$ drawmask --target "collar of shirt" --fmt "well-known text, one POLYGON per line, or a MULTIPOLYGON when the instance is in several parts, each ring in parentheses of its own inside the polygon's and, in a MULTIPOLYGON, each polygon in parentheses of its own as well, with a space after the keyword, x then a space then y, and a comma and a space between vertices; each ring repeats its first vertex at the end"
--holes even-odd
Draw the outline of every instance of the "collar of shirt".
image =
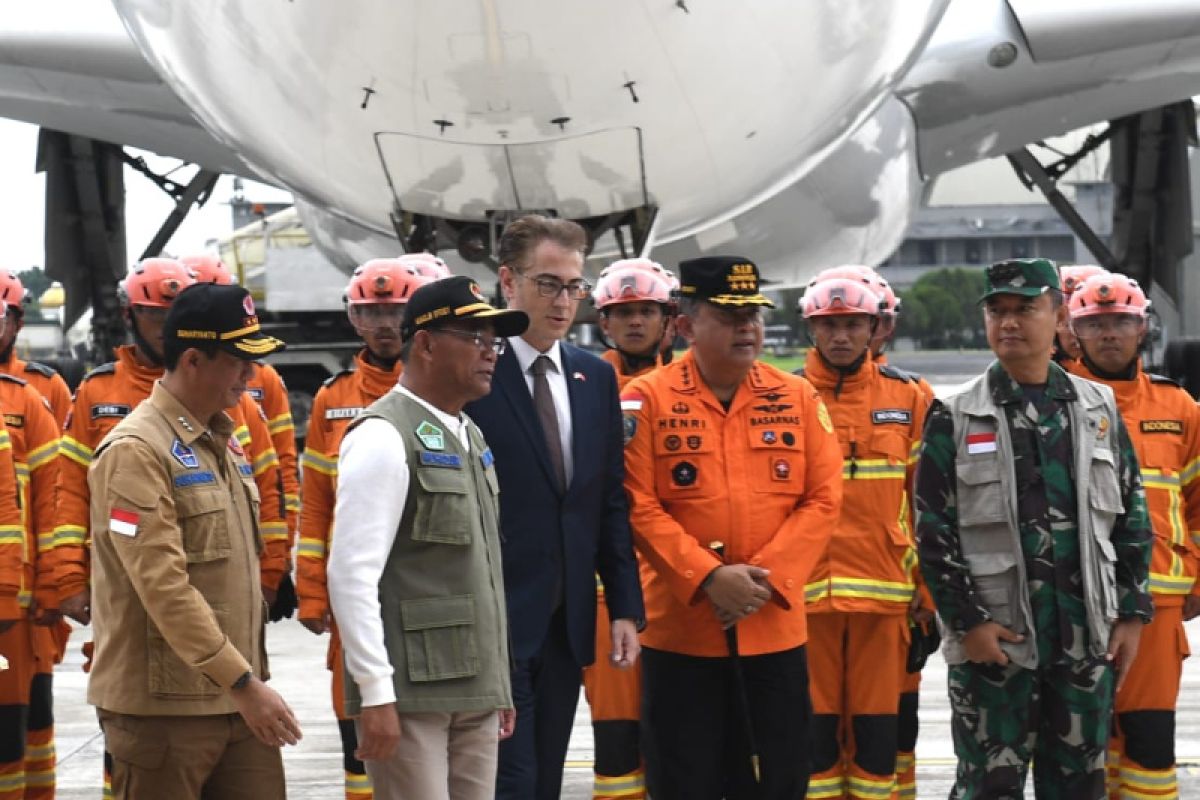
POLYGON ((417 395, 407 388, 401 385, 396 385, 393 390, 419 403, 437 417, 439 421, 446 425, 459 441, 465 452, 470 453, 469 436, 465 418, 448 414, 417 395))
POLYGON ((162 413, 174 431, 177 438, 185 445, 189 445, 211 429, 215 441, 224 442, 232 435, 234 428, 233 421, 226 412, 219 412, 206 424, 199 421, 160 381, 155 381, 149 401, 162 413))
MULTIPOLYGON (((999 361, 994 361, 988 371, 989 387, 994 404, 1025 403, 1025 396, 1020 385, 1008 374, 999 361)), ((1046 389, 1046 397, 1061 401, 1072 402, 1078 399, 1070 380, 1060 366, 1052 362, 1049 365, 1046 389)))
POLYGON ((508 337, 508 343, 518 361, 522 374, 531 378, 530 368, 538 356, 545 355, 549 357, 554 366, 555 371, 560 375, 564 374, 562 364, 560 343, 556 340, 549 350, 544 353, 539 351, 521 337, 508 337))

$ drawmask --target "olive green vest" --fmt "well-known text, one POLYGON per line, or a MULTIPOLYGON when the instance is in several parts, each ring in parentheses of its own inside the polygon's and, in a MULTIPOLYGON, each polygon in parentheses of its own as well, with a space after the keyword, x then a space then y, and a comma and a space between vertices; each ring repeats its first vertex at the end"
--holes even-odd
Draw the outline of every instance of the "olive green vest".
MULTIPOLYGON (((393 390, 371 405, 352 427, 372 417, 386 420, 396 427, 403 439, 410 478, 403 515, 378 586, 386 646, 394 672, 393 680, 399 712, 464 712, 511 708, 510 661, 499 535, 498 485, 491 453, 475 424, 469 423, 470 454, 464 452, 457 437, 425 406, 393 390)), ((347 672, 346 707, 350 715, 358 715, 362 701, 356 685, 347 672)), ((380 491, 386 491, 387 476, 380 476, 380 491)))

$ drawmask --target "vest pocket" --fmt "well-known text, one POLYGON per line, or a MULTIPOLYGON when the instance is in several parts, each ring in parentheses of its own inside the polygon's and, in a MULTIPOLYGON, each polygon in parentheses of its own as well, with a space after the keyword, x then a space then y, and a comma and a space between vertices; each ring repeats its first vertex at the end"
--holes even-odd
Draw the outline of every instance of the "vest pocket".
POLYGON ((228 499, 219 492, 193 490, 175 495, 175 502, 181 530, 186 559, 188 563, 200 563, 228 558, 231 554, 231 546, 226 516, 228 499))
MULTIPOLYGON (((219 696, 224 690, 201 672, 179 658, 155 625, 147 618, 147 646, 149 691, 155 697, 175 699, 201 699, 219 696)), ((228 617, 228 605, 208 600, 218 624, 224 631, 228 617)))
POLYGON ((966 526, 1000 523, 1006 523, 1005 504, 999 460, 993 457, 985 461, 964 463, 960 460, 957 467, 958 513, 960 524, 966 526))
POLYGON ((421 490, 417 499, 412 532, 412 540, 442 544, 465 545, 471 542, 470 509, 464 499, 468 493, 466 475, 463 471, 437 467, 427 467, 414 470, 421 490))
POLYGON ((1018 588, 1019 578, 1015 554, 1009 553, 980 553, 966 556, 973 584, 981 605, 987 610, 993 621, 1017 633, 1023 633, 1025 629, 1018 611, 1018 605, 1021 594, 1018 588))
POLYGON ((400 609, 409 679, 416 683, 475 676, 479 669, 475 625, 474 599, 471 594, 409 600, 402 601, 400 609))

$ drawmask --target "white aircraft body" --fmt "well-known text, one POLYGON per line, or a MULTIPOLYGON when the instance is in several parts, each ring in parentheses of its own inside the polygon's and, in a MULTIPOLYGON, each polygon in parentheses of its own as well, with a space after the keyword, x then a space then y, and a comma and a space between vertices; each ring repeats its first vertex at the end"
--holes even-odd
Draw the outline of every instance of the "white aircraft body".
MULTIPOLYGON (((587 220, 601 234, 616 220, 632 221, 635 240, 666 264, 700 253, 736 252, 749 256, 774 280, 799 284, 821 267, 844 262, 878 263, 895 249, 929 180, 947 170, 1077 128, 1200 94, 1200 6, 1192 0, 569 0, 112 0, 40 0, 7 15, 0 37, 0 115, 186 159, 212 169, 260 178, 293 191, 306 225, 324 251, 342 266, 401 250, 397 236, 425 223, 443 246, 526 209, 587 220)), ((617 242, 609 233, 597 249, 611 253, 617 242)))

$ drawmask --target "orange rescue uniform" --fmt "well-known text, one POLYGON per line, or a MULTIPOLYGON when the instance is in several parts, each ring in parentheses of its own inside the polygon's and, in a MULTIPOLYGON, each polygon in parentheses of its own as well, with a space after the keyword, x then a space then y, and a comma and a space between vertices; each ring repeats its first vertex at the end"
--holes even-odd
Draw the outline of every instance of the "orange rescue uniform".
POLYGON ((694 355, 690 353, 630 383, 621 395, 626 421, 626 484, 631 506, 630 518, 638 551, 650 568, 645 594, 647 624, 641 643, 659 650, 699 657, 727 657, 726 639, 709 603, 703 603, 702 581, 721 563, 709 548, 714 541, 723 542, 727 563, 746 563, 769 569, 774 600, 737 624, 741 655, 752 656, 797 648, 808 641, 804 589, 827 543, 841 504, 841 457, 827 410, 813 387, 805 380, 756 361, 726 409, 698 376, 694 355))
POLYGON ((48 403, 53 416, 60 431, 65 427, 66 419, 71 407, 71 392, 62 376, 49 366, 35 361, 26 361, 11 355, 8 361, 0 364, 0 372, 21 378, 31 385, 48 403))
POLYGON ((810 630, 810 682, 814 714, 812 771, 809 798, 886 798, 894 785, 898 747, 898 710, 909 639, 908 613, 917 588, 914 578, 917 563, 909 498, 927 406, 925 395, 907 373, 876 364, 868 354, 858 370, 845 375, 828 365, 814 349, 808 356, 804 374, 819 391, 828 409, 841 447, 843 506, 826 554, 818 562, 805 588, 810 630))
POLYGON ((1175 710, 1180 688, 1183 659, 1189 655, 1188 640, 1183 627, 1182 606, 1187 595, 1200 595, 1197 576, 1200 571, 1200 409, 1190 395, 1171 380, 1143 372, 1139 362, 1137 376, 1132 380, 1107 380, 1093 374, 1081 359, 1065 365, 1074 374, 1111 386, 1136 451, 1154 535, 1150 572, 1150 585, 1155 611, 1154 620, 1142 629, 1136 658, 1114 703, 1115 734, 1110 743, 1109 763, 1110 793, 1113 798, 1174 798, 1178 796, 1174 751, 1175 710))
MULTIPOLYGON (((136 406, 149 396, 154 383, 163 373, 162 369, 143 366, 136 359, 132 344, 117 348, 115 361, 97 368, 86 376, 76 392, 62 440, 55 523, 55 553, 58 564, 58 588, 61 599, 88 589, 90 572, 88 553, 89 491, 86 475, 95 449, 107 433, 136 406)), ((226 410, 236 423, 234 435, 253 467, 261 498, 260 529, 264 547, 260 557, 261 581, 266 588, 275 589, 288 565, 288 539, 278 482, 278 459, 271 444, 262 413, 251 398, 243 393, 239 406, 226 410)))
MULTIPOLYGON (((330 613, 326 574, 336 497, 337 463, 341 441, 348 427, 369 405, 392 389, 398 382, 402 369, 399 361, 388 371, 368 363, 364 349, 355 356, 353 367, 328 379, 315 396, 309 420, 305 448, 301 459, 302 497, 299 538, 296 550, 296 586, 300 619, 321 619, 330 613)), ((371 783, 353 754, 356 746, 353 724, 346 716, 344 705, 344 662, 336 624, 331 624, 327 666, 331 671, 331 697, 341 736, 345 764, 355 769, 345 769, 345 792, 348 800, 368 800, 372 795, 371 783)))
MULTIPOLYGON (((0 651, 8 661, 8 668, 0 672, 0 705, 4 706, 0 719, 0 800, 20 800, 26 796, 25 768, 27 753, 26 729, 31 690, 37 669, 38 648, 35 640, 39 633, 30 616, 30 603, 35 593, 42 596, 36 581, 40 560, 36 540, 23 521, 20 494, 22 487, 18 477, 12 440, 6 424, 0 422, 0 620, 16 623, 0 634, 0 651)), ((43 455, 43 468, 54 459, 43 455)), ((50 601, 50 607, 56 607, 56 602, 50 601)))
POLYGON ((247 392, 258 404, 264 413, 268 431, 279 462, 279 470, 289 538, 288 547, 289 552, 294 547, 299 521, 300 500, 298 459, 293 420, 286 388, 278 372, 269 364, 256 361, 252 377, 247 383, 247 392))

